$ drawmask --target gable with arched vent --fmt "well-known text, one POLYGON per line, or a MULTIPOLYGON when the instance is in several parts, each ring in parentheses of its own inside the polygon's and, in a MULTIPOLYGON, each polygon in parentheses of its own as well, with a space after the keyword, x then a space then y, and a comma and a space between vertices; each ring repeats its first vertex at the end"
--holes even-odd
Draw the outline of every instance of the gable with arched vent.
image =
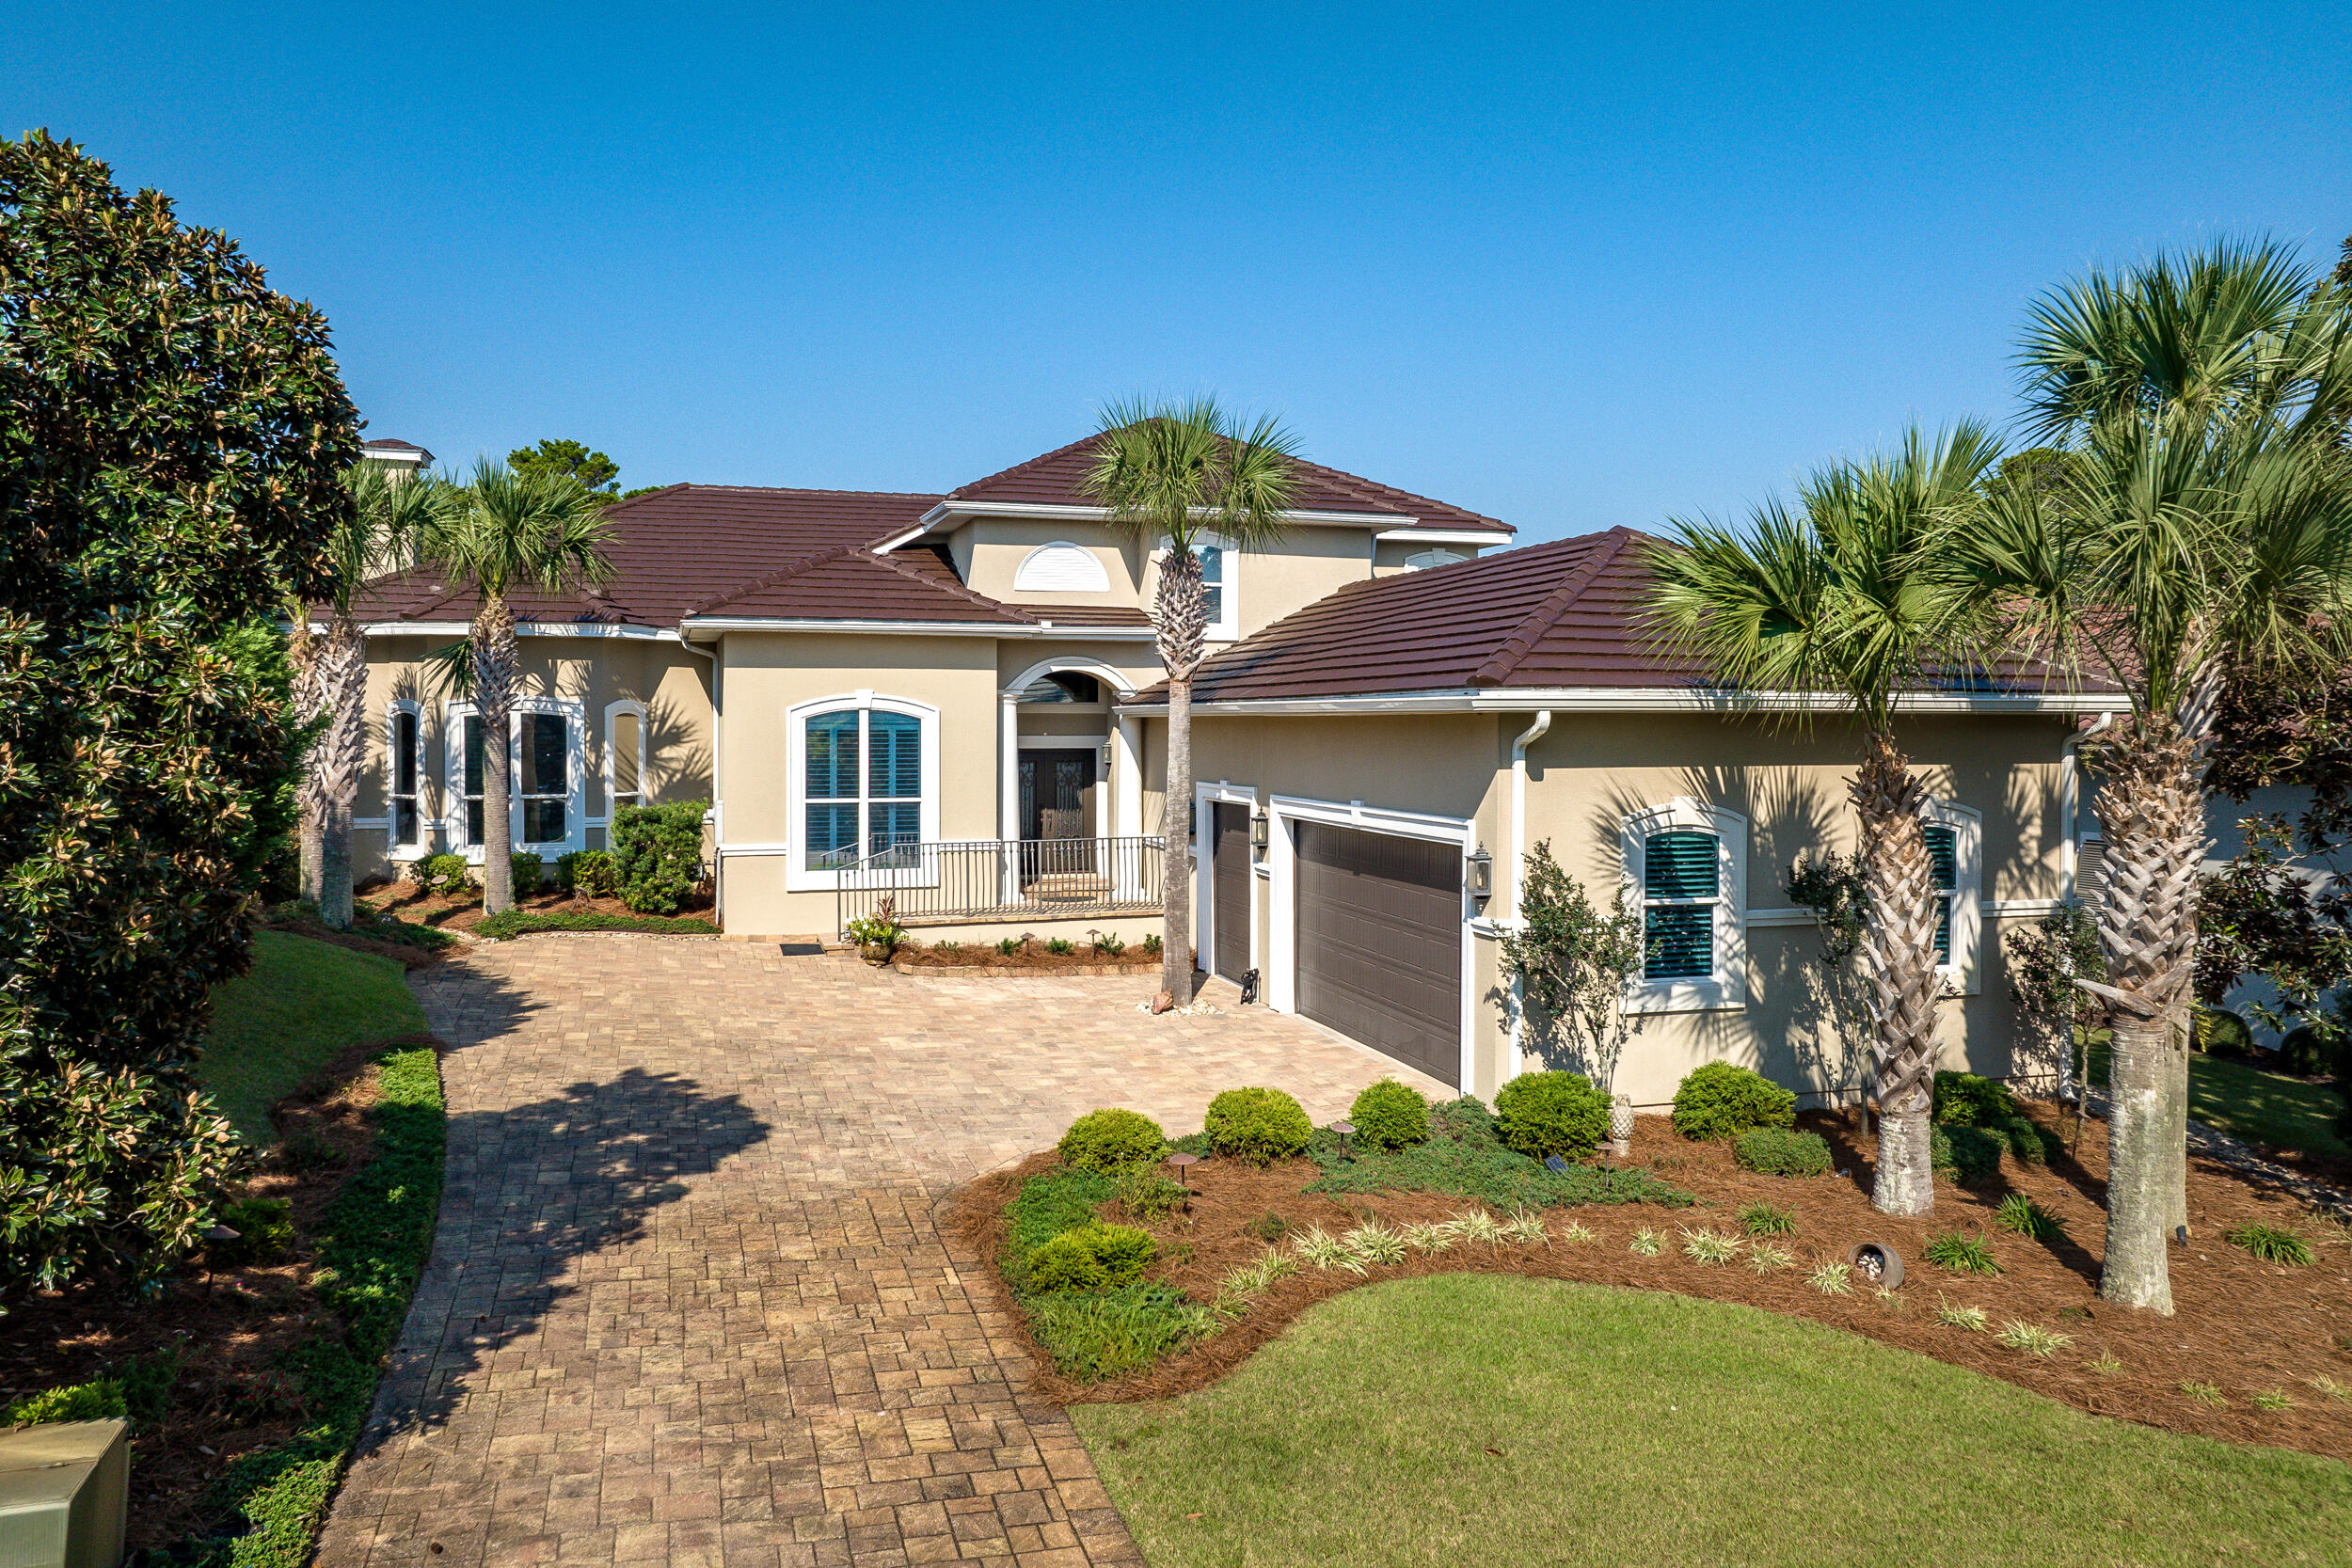
POLYGON ((1013 588, 1017 592, 1071 593, 1104 593, 1111 588, 1107 572, 1094 553, 1073 542, 1056 541, 1038 546, 1024 559, 1014 574, 1013 588))

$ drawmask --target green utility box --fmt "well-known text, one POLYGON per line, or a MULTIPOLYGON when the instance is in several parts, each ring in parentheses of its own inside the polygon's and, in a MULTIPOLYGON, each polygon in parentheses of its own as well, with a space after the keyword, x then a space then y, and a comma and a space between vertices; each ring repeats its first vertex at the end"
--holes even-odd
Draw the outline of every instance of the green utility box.
POLYGON ((116 1568, 122 1557, 126 1527, 128 1466, 126 1420, 47 1423, 0 1434, 0 1568, 116 1568))

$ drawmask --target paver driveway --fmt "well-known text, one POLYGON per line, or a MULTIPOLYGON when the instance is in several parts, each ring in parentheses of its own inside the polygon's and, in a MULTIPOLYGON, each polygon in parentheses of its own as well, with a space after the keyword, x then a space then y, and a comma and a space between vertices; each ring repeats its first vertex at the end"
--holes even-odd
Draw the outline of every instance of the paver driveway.
POLYGON ((919 980, 769 946, 555 936, 490 946, 419 975, 425 1013, 449 1046, 450 1176, 435 1250, 359 1457, 336 1502, 318 1560, 327 1565, 645 1561, 785 1565, 977 1560, 1053 1565, 1139 1561, 1067 1419, 1022 1395, 1026 1372, 991 1294, 934 1227, 933 1205, 957 1183, 1050 1143, 1077 1114, 1105 1103, 1138 1107, 1173 1127, 1195 1127, 1213 1092, 1247 1083, 1285 1086, 1327 1120, 1389 1064, 1296 1020, 1253 1009, 1152 1022, 1132 1010, 1150 979, 919 980))

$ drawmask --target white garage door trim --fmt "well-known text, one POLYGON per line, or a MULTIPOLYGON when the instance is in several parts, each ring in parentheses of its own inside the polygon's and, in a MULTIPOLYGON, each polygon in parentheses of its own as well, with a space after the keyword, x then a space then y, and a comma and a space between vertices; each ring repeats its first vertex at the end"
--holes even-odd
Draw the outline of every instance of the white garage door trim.
MULTIPOLYGON (((1275 794, 1268 798, 1270 881, 1267 927, 1263 933, 1267 976, 1267 1003, 1275 1011, 1296 1013, 1296 847, 1293 828, 1297 821, 1311 821, 1365 832, 1443 842, 1457 847, 1466 859, 1477 844, 1475 826, 1470 819, 1275 794)), ((1472 1038, 1475 1006, 1472 982, 1473 948, 1469 928, 1473 913, 1466 888, 1462 896, 1458 1092, 1470 1093, 1473 1081, 1472 1038)))
MULTIPOLYGON (((1216 926, 1213 866, 1215 833, 1214 804, 1220 802, 1244 806, 1254 815, 1257 803, 1256 787, 1222 782, 1196 784, 1194 815, 1193 915, 1195 930, 1196 967, 1214 972, 1216 946, 1216 926)), ((1255 926, 1257 918, 1255 896, 1250 899, 1251 937, 1248 944, 1253 966, 1263 951, 1255 926)))

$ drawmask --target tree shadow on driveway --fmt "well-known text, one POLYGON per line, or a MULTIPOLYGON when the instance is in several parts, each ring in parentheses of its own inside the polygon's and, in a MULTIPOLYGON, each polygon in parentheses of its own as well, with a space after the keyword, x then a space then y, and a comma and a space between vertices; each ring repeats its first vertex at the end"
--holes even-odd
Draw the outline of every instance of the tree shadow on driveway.
MULTIPOLYGON (((643 1240, 655 1211, 687 1197, 692 1179, 713 1173, 727 1158, 767 1138, 770 1129, 733 1094, 709 1094, 683 1074, 629 1068, 609 1082, 579 1082, 548 1098, 504 1109, 456 1114, 450 1118, 447 1175, 435 1247, 358 1451, 368 1454, 403 1431, 439 1427, 473 1388, 469 1383, 501 1347, 536 1337, 558 1307, 585 1287, 581 1263, 643 1240)), ((577 1343, 541 1348, 554 1356, 592 1356, 577 1343)))

